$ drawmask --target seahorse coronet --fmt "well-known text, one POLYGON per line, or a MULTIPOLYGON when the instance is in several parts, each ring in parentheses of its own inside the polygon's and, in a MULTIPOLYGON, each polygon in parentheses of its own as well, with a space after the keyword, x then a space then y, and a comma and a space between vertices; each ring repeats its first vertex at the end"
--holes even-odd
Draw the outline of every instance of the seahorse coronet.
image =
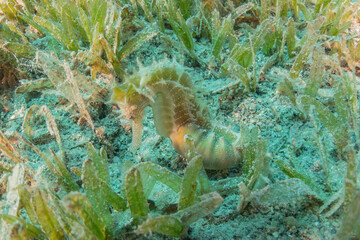
POLYGON ((111 101, 119 106, 123 113, 124 117, 131 119, 133 136, 132 145, 133 151, 141 145, 142 125, 145 107, 151 107, 153 112, 155 126, 159 135, 170 138, 174 149, 181 155, 186 155, 186 149, 185 138, 190 137, 194 142, 195 151, 202 156, 204 167, 208 169, 224 169, 242 162, 242 151, 238 144, 240 135, 228 129, 211 123, 207 110, 196 97, 191 77, 187 72, 188 69, 182 66, 175 61, 170 61, 167 59, 159 62, 155 62, 149 66, 145 67, 138 63, 139 69, 132 74, 128 74, 122 84, 114 87, 111 101))

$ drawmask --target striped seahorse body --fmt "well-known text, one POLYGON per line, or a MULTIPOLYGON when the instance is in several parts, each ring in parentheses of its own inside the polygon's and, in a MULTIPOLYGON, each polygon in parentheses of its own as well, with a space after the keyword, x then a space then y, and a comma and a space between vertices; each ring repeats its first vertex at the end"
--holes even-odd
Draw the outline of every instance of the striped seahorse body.
POLYGON ((112 97, 112 102, 118 104, 122 111, 124 117, 132 120, 132 128, 133 134, 132 149, 136 149, 141 145, 142 121, 144 114, 144 109, 149 106, 152 108, 156 129, 159 135, 170 138, 174 149, 180 154, 185 155, 185 138, 190 137, 193 141, 196 152, 203 157, 203 164, 206 169, 223 169, 232 166, 241 162, 242 158, 241 150, 238 145, 239 139, 239 135, 227 129, 212 125, 209 119, 207 110, 199 104, 194 94, 191 78, 185 71, 187 70, 175 62, 163 61, 148 67, 141 67, 138 72, 128 76, 123 84, 114 87, 112 97))

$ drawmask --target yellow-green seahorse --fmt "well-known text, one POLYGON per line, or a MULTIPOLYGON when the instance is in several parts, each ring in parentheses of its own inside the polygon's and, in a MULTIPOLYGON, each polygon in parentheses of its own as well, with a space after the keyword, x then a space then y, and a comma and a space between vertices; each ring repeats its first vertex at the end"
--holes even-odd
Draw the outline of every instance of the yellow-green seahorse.
POLYGON ((206 108, 201 107, 195 96, 191 78, 184 67, 175 62, 165 60, 160 62, 155 62, 151 66, 145 67, 140 66, 139 70, 133 74, 125 77, 125 82, 115 87, 114 88, 111 100, 121 108, 124 117, 132 120, 132 150, 137 149, 141 143, 141 139, 143 123, 142 122, 145 108, 149 106, 152 108, 156 129, 159 135, 170 138, 174 149, 180 154, 185 155, 185 137, 189 137, 193 139, 195 151, 203 157, 203 164, 206 169, 222 169, 230 167, 239 163, 242 161, 242 152, 239 143, 240 136, 229 129, 215 125, 210 122, 206 108))

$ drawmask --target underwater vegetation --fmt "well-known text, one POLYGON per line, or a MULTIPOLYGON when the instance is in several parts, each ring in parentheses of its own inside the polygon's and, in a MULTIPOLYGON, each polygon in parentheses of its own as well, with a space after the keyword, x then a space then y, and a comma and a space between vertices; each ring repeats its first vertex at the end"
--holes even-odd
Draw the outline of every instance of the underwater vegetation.
POLYGON ((10 53, 5 50, 1 49, 0 52, 0 59, 1 57, 0 64, 1 69, 0 72, 0 77, 1 81, 0 88, 2 90, 7 88, 14 87, 17 85, 18 81, 21 76, 20 72, 16 70, 16 58, 10 53))
POLYGON ((123 0, 0 0, 0 239, 161 239, 176 238, 199 239, 360 239, 360 178, 359 149, 360 139, 358 91, 360 84, 360 2, 347 0, 123 0))

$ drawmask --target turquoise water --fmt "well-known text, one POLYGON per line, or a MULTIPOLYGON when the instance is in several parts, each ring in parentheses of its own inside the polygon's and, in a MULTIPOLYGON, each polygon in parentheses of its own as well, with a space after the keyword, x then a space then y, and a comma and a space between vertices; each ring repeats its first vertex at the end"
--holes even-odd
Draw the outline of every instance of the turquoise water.
POLYGON ((357 1, 255 1, 122 0, 28 1, 5 0, 0 5, 0 207, 0 239, 169 239, 174 238, 197 239, 356 239, 360 237, 358 141, 359 137, 357 93, 360 72, 359 5, 357 1))

